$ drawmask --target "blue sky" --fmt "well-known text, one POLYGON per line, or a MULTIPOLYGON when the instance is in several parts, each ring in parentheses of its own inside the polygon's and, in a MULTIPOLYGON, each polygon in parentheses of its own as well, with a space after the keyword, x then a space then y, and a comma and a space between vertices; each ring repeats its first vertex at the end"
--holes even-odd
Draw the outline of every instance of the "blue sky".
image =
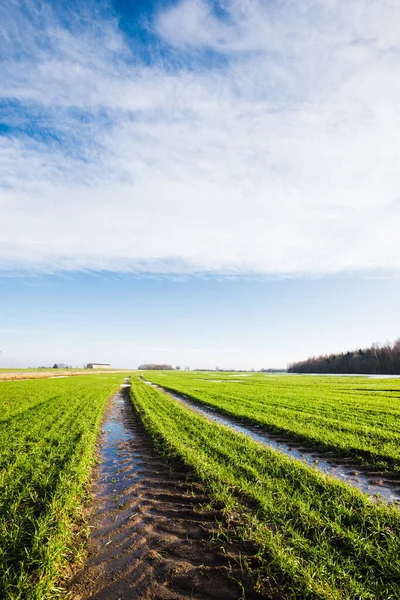
POLYGON ((115 366, 131 368, 148 361, 166 362, 193 368, 241 368, 286 367, 288 362, 310 355, 349 348, 364 347, 375 341, 392 341, 400 329, 398 303, 400 279, 382 279, 341 276, 317 278, 249 280, 208 277, 177 280, 126 275, 85 273, 1 279, 0 320, 1 351, 0 365, 9 367, 49 365, 59 361, 78 366, 91 361, 110 362, 115 366))
POLYGON ((398 307, 400 258, 400 4, 394 0, 303 0, 219 0, 55 2, 14 0, 0 8, 0 282, 0 357, 4 367, 61 361, 76 364, 98 359, 129 367, 141 362, 159 360, 193 366, 249 367, 276 366, 320 352, 346 349, 399 337, 398 307))

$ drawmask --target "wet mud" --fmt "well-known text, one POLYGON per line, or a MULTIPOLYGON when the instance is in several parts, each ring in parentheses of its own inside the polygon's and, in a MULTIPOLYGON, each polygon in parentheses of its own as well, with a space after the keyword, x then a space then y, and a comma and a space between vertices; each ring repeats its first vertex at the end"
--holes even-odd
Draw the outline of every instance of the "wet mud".
POLYGON ((329 452, 320 452, 311 450, 300 443, 290 439, 282 434, 274 434, 267 432, 260 426, 256 426, 245 423, 241 420, 218 412, 214 407, 206 406, 190 397, 164 388, 143 379, 143 382, 159 389, 181 403, 212 420, 249 436, 254 440, 282 452, 287 456, 296 459, 321 472, 346 483, 360 490, 374 500, 380 499, 386 502, 400 504, 400 479, 393 474, 378 472, 374 473, 364 470, 360 466, 353 464, 351 458, 340 458, 332 456, 329 452))
POLYGON ((128 385, 113 398, 104 424, 100 447, 99 464, 94 475, 93 500, 89 510, 89 520, 91 531, 88 542, 88 556, 85 565, 74 574, 68 586, 66 598, 78 600, 96 599, 101 600, 176 600, 191 598, 195 600, 237 600, 244 598, 251 600, 266 598, 251 591, 252 586, 240 566, 243 556, 252 561, 253 550, 242 544, 221 542, 216 535, 218 528, 217 520, 223 522, 222 513, 206 511, 207 496, 203 487, 191 479, 185 467, 159 455, 154 451, 152 443, 130 404, 128 385))

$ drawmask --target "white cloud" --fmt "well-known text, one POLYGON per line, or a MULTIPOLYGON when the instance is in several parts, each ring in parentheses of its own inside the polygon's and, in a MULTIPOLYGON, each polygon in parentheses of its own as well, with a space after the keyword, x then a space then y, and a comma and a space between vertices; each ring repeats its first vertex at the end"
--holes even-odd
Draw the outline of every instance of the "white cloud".
POLYGON ((3 136, 1 150, 0 216, 1 220, 0 259, 3 269, 26 269, 50 271, 84 269, 172 273, 306 274, 400 267, 400 5, 389 0, 319 1, 265 3, 248 0, 224 2, 224 16, 216 16, 206 2, 187 0, 157 15, 153 31, 173 48, 181 66, 172 70, 165 55, 152 65, 141 63, 112 19, 74 23, 67 31, 45 4, 37 5, 36 16, 22 11, 18 2, 3 17, 1 95, 20 104, 6 109, 10 125, 47 131, 41 138, 3 136), (216 52, 217 60, 207 69, 205 52, 216 52), (23 44, 16 46, 15 34, 24 30, 23 44))

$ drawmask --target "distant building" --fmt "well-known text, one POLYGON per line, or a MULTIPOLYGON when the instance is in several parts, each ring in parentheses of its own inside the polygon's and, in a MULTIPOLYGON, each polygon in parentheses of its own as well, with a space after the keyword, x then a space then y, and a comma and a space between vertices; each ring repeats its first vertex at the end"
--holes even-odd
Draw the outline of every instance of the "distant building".
POLYGON ((107 363, 88 363, 87 366, 88 369, 110 369, 111 367, 111 365, 107 363))

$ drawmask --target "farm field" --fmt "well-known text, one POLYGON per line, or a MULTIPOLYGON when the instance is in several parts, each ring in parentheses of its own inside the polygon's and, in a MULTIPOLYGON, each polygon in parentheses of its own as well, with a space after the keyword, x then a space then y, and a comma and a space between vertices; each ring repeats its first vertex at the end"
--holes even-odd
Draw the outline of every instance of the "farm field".
POLYGON ((193 372, 189 373, 163 372, 143 372, 144 378, 170 390, 189 396, 198 402, 215 408, 220 412, 260 426, 267 431, 283 434, 304 444, 339 457, 351 457, 354 463, 374 471, 389 472, 400 474, 400 379, 372 379, 360 377, 270 376, 257 374, 248 376, 238 374, 193 372))
POLYGON ((125 371, 109 369, 105 370, 89 369, 52 369, 54 368, 42 369, 38 368, 36 369, 30 368, 32 369, 0 369, 0 381, 7 381, 31 379, 39 379, 78 376, 79 375, 90 375, 106 373, 106 374, 117 373, 124 373, 125 371))
POLYGON ((13 599, 41 599, 56 594, 55 584, 66 563, 74 558, 79 537, 77 529, 93 460, 95 444, 105 404, 122 380, 120 375, 108 374, 56 379, 5 382, 0 384, 0 584, 2 597, 13 599))
POLYGON ((114 600, 135 589, 131 598, 142 598, 158 580, 159 589, 185 598, 181 569, 185 569, 185 586, 206 585, 207 578, 220 577, 224 587, 221 598, 232 598, 232 589, 246 589, 246 596, 238 592, 235 598, 332 599, 400 599, 400 507, 370 500, 366 495, 229 428, 209 420, 157 388, 147 384, 142 378, 189 396, 220 411, 343 455, 368 465, 398 472, 399 449, 393 441, 399 439, 399 380, 248 375, 138 371, 131 375, 132 387, 114 395, 125 377, 120 372, 82 374, 78 377, 4 382, 0 384, 0 594, 11 600, 40 600, 64 597, 88 600, 94 590, 114 600), (102 491, 96 499, 96 519, 89 524, 86 508, 97 440, 109 439, 104 455, 106 471, 100 471, 102 491), (68 588, 72 565, 87 552, 86 534, 92 530, 95 542, 89 549, 98 561, 98 583, 93 583, 93 570, 81 566, 80 577, 68 588), (98 438, 107 400, 112 396, 104 434, 98 438), (152 574, 138 588, 136 568, 152 574), (184 561, 176 556, 176 546, 186 546, 184 561), (130 575, 117 579, 122 563, 130 575), (196 527, 204 519, 200 541, 196 527), (189 480, 200 486, 191 493, 189 480), (112 579, 115 594, 106 592, 112 579))
MULTIPOLYGON (((304 465, 255 442, 248 437, 206 419, 159 390, 144 383, 138 375, 133 377, 131 395, 134 406, 149 434, 160 451, 184 462, 205 485, 215 506, 223 507, 226 518, 236 522, 235 536, 244 540, 251 540, 258 549, 257 588, 265 597, 343 599, 399 599, 400 571, 400 511, 394 506, 374 503, 362 493, 323 475, 304 465)), ((207 389, 211 398, 213 389, 218 395, 220 387, 238 388, 271 386, 275 391, 275 405, 279 386, 285 389, 285 381, 272 382, 250 377, 243 383, 220 384, 215 382, 216 375, 145 373, 146 378, 190 395, 207 389), (204 377, 207 381, 195 381, 204 377)), ((361 395, 370 403, 377 390, 368 383, 357 381, 361 395)), ((389 383, 387 395, 396 403, 398 394, 395 381, 389 383)), ((316 381, 314 377, 308 386, 326 387, 326 396, 334 383, 316 381)), ((290 385, 306 391, 308 382, 297 379, 290 385)), ((344 405, 351 405, 351 392, 343 387, 344 405)), ((292 398, 292 414, 295 409, 294 388, 287 390, 287 399, 292 398)), ((388 399, 385 410, 390 413, 393 430, 395 417, 390 412, 388 399)), ((355 382, 345 380, 351 390, 355 382)), ((321 397, 318 414, 323 413, 321 397)), ((335 401, 331 398, 331 407, 335 408, 335 401)), ((364 414, 360 422, 368 421, 364 414)), ((310 403, 307 411, 312 414, 310 403)))

